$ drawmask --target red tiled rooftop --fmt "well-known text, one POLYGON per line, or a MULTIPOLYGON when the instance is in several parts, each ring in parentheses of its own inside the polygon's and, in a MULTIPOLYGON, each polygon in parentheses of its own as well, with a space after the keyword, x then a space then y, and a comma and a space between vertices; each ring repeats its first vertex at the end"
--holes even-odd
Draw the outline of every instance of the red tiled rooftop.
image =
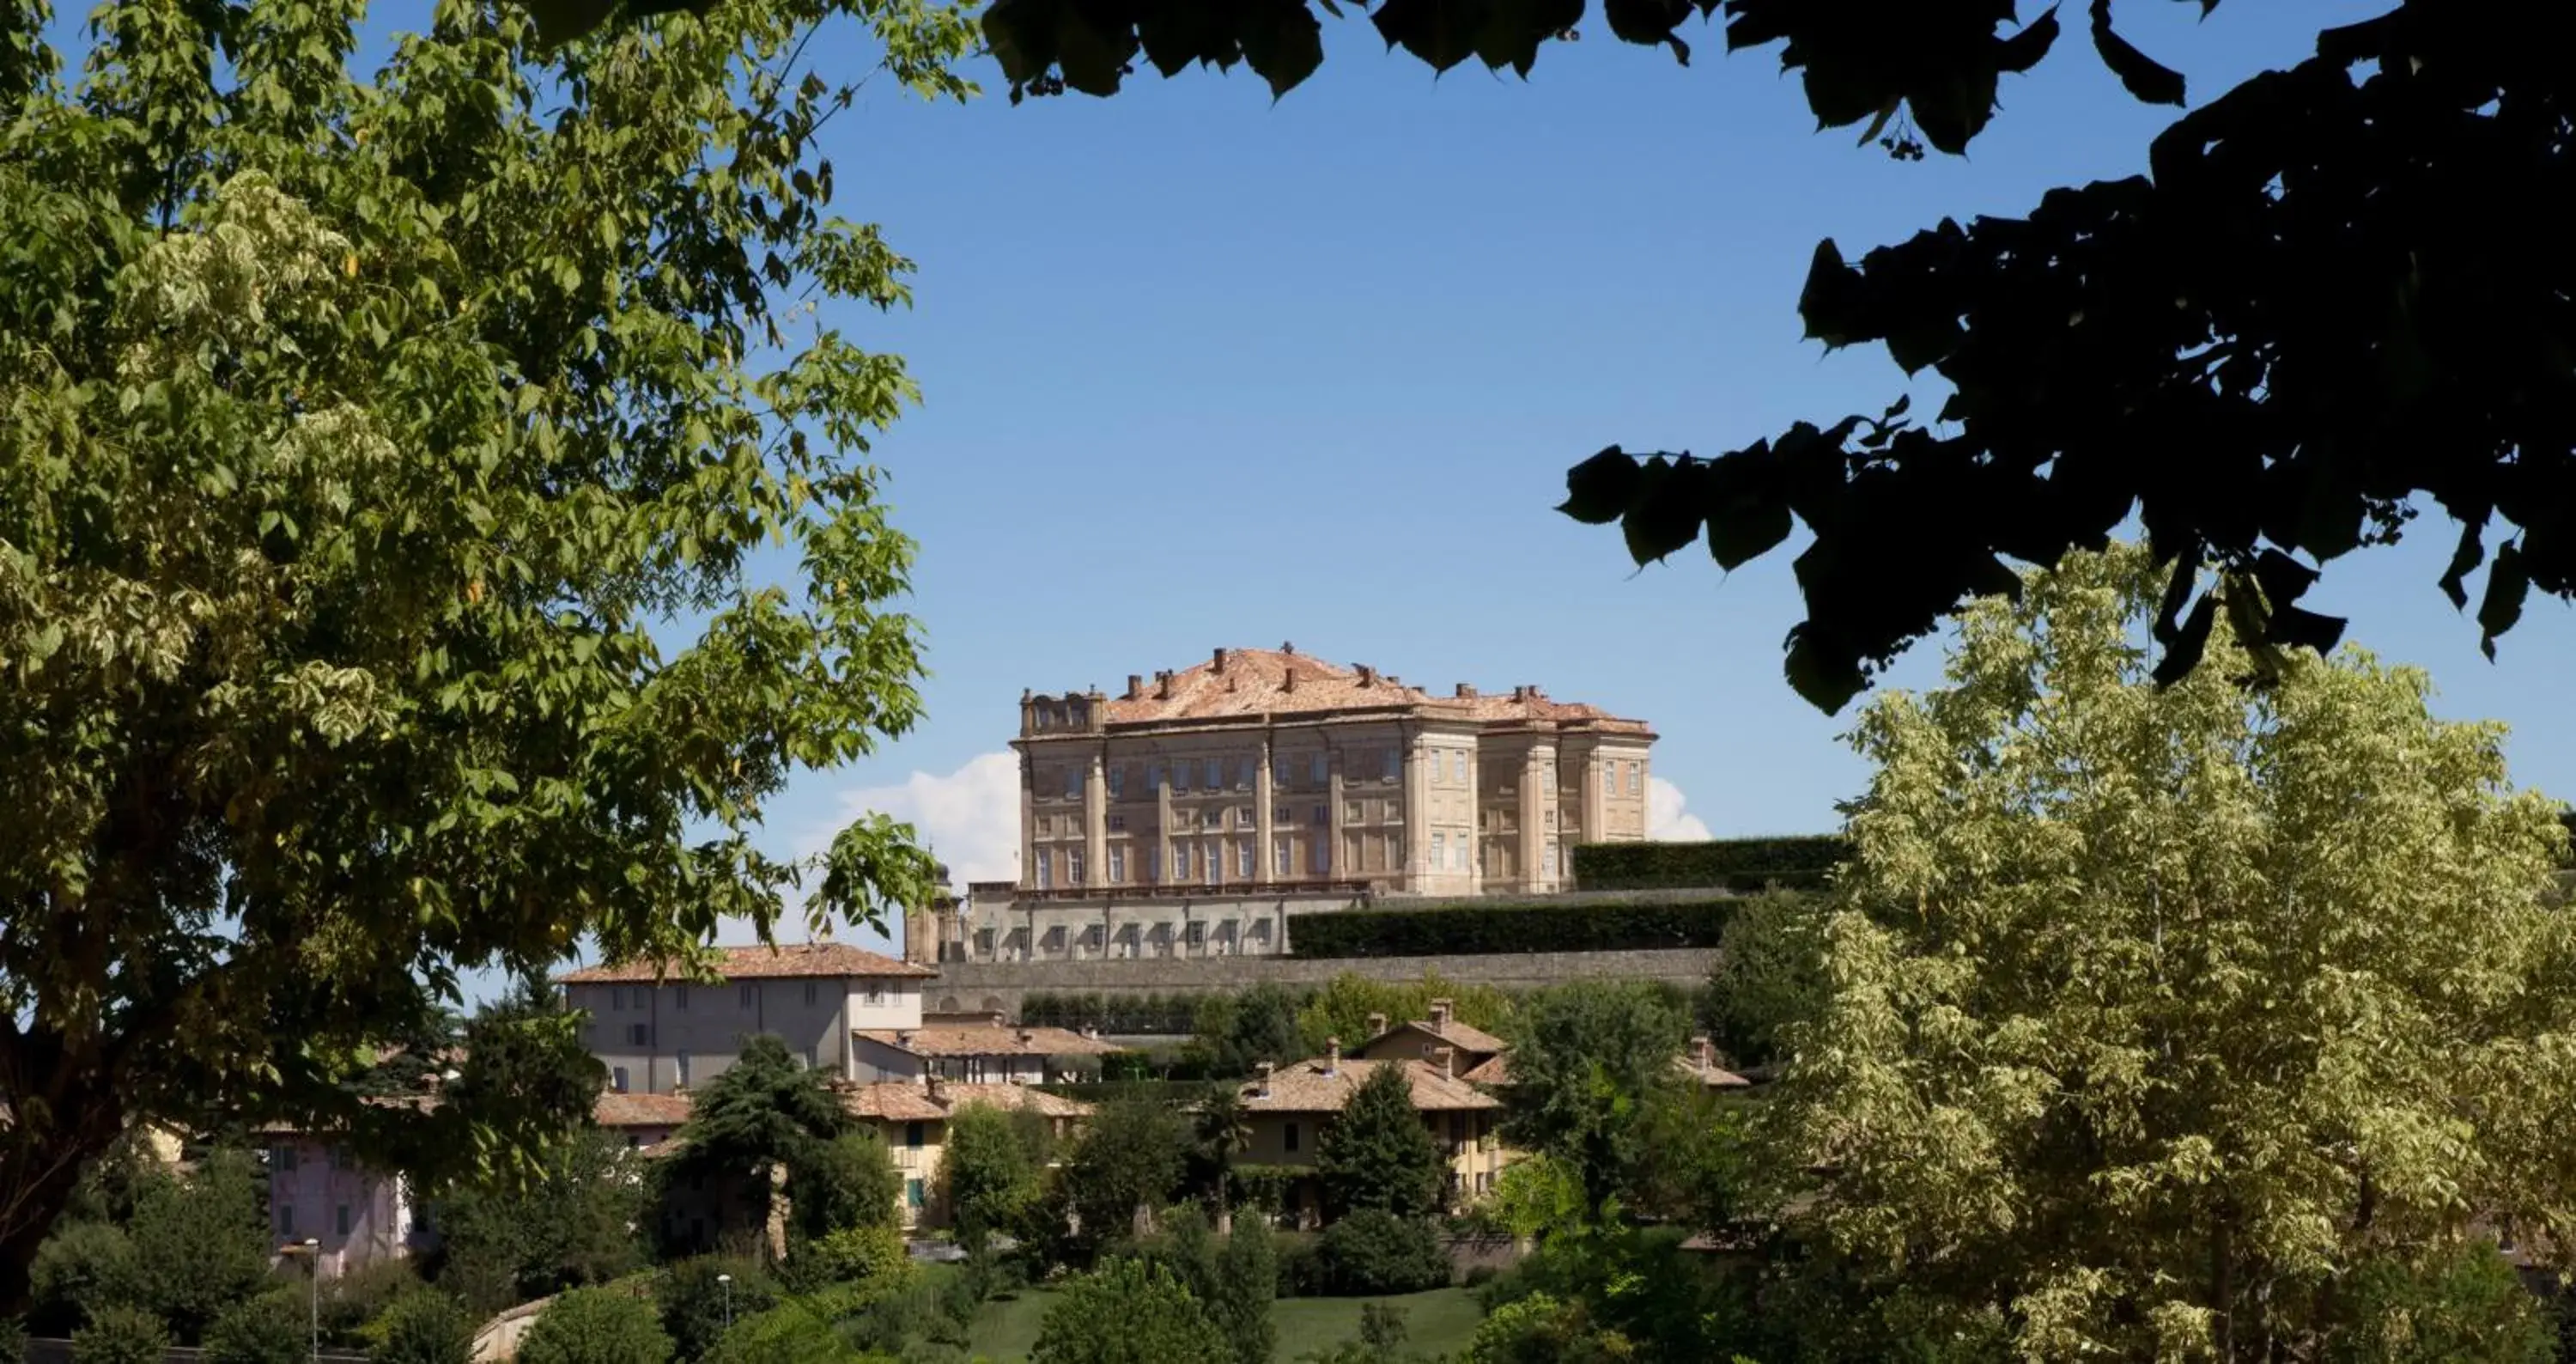
POLYGON ((1214 658, 1169 674, 1170 697, 1160 697, 1161 678, 1147 679, 1136 696, 1113 697, 1103 702, 1107 724, 1131 724, 1378 708, 1422 708, 1428 713, 1489 723, 1528 722, 1585 723, 1611 729, 1647 732, 1644 722, 1618 718, 1594 705, 1550 700, 1534 687, 1491 695, 1437 696, 1366 667, 1344 667, 1288 650, 1228 649, 1221 672, 1214 658))
POLYGON ((1119 1050, 1116 1046, 1063 1028, 1049 1027, 1016 1027, 986 1024, 982 1025, 928 1025, 914 1030, 864 1029, 854 1031, 860 1037, 921 1057, 1104 1055, 1119 1050))
POLYGON ((678 1127, 687 1121, 691 1112, 691 1102, 686 1095, 604 1092, 594 1104, 594 1122, 599 1126, 609 1128, 645 1127, 678 1127))
MULTIPOLYGON (((858 977, 934 977, 936 970, 842 943, 812 943, 718 947, 718 975, 727 980, 858 977)), ((678 976, 678 962, 633 962, 582 968, 556 977, 558 983, 575 984, 620 982, 653 983, 678 976)))
POLYGON ((1324 1059, 1311 1059, 1278 1068, 1265 1084, 1257 1080, 1242 1086, 1243 1107, 1250 1112, 1341 1113, 1357 1090, 1379 1067, 1402 1067, 1410 1084, 1414 1109, 1425 1112, 1496 1108, 1499 1102, 1459 1077, 1443 1075, 1437 1067, 1418 1060, 1367 1061, 1345 1058, 1335 1065, 1324 1059))

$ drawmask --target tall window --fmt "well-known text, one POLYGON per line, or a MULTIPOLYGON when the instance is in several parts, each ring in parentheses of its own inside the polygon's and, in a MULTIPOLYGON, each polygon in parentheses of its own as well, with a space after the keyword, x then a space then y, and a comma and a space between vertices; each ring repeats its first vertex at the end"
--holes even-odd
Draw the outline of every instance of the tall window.
POLYGON ((690 1053, 684 1050, 676 1053, 676 1075, 679 1084, 684 1085, 690 1083, 691 1071, 691 1060, 690 1053))
POLYGON ((622 1093, 629 1092, 630 1077, 627 1067, 612 1067, 612 1088, 615 1092, 622 1093))
POLYGON ((623 1011, 626 1007, 626 991, 622 988, 612 989, 611 1011, 623 1011))
POLYGON ((277 1208, 277 1220, 279 1234, 284 1237, 292 1237, 295 1233, 295 1211, 293 1205, 281 1205, 277 1208))
POLYGON ((1186 758, 1174 763, 1172 767, 1172 789, 1177 792, 1187 792, 1190 788, 1192 764, 1186 758))
POLYGON ((1313 785, 1320 787, 1325 786, 1329 782, 1328 756, 1325 752, 1319 751, 1311 755, 1311 780, 1313 785))
POLYGON ((1402 750, 1398 747, 1390 746, 1383 751, 1383 779, 1387 781, 1397 781, 1401 774, 1402 750))
POLYGON ((1290 758, 1283 754, 1274 754, 1272 760, 1272 779, 1275 786, 1286 786, 1292 782, 1293 765, 1290 758))
POLYGON ((685 985, 675 987, 674 998, 674 1007, 678 1010, 687 1010, 689 1003, 689 987, 685 985))
POLYGON ((1078 887, 1084 884, 1083 852, 1079 849, 1066 849, 1067 881, 1068 886, 1078 887))
POLYGON ((1046 848, 1038 848, 1033 851, 1035 871, 1035 883, 1040 889, 1051 888, 1051 850, 1046 848))
POLYGON ((1544 853, 1544 874, 1551 876, 1555 875, 1558 869, 1558 848, 1553 842, 1546 846, 1544 853))
POLYGON ((1110 798, 1115 799, 1123 798, 1124 765, 1110 766, 1107 772, 1107 787, 1110 798))
POLYGON ((1311 825, 1319 830, 1329 826, 1329 812, 1327 807, 1322 805, 1312 806, 1311 815, 1311 825))
POLYGON ((334 1227, 336 1236, 345 1237, 350 1234, 352 1225, 352 1212, 349 1204, 342 1203, 335 1206, 334 1227))
POLYGON ((1069 764, 1064 770, 1064 794, 1067 799, 1076 799, 1082 795, 1084 773, 1081 767, 1069 764))
POLYGON ((1252 838, 1243 838, 1238 841, 1237 873, 1240 880, 1250 881, 1254 874, 1254 844, 1252 838))
POLYGON ((1320 876, 1330 871, 1328 835, 1319 824, 1310 836, 1309 845, 1311 852, 1311 871, 1320 876))
POLYGON ((1172 846, 1172 873, 1174 881, 1182 881, 1187 879, 1190 873, 1189 844, 1176 842, 1172 846))
POLYGON ((1237 759, 1234 765, 1235 787, 1243 792, 1254 788, 1256 761, 1251 758, 1237 759))
POLYGON ((817 1002, 817 984, 812 981, 806 981, 803 986, 803 1002, 808 1007, 814 1006, 817 1002))
POLYGON ((630 1024, 628 1031, 628 1043, 634 1046, 646 1046, 650 1044, 650 1025, 645 1023, 630 1024))
POLYGON ((1454 782, 1464 784, 1467 779, 1467 756, 1464 750, 1454 750, 1451 756, 1454 782))
POLYGON ((751 1010, 757 1007, 757 987, 750 984, 743 984, 738 987, 738 1006, 745 1010, 751 1010))
POLYGON ((1161 762, 1157 761, 1150 764, 1148 768, 1148 786, 1157 790, 1165 783, 1165 768, 1161 762))
POLYGON ((1445 833, 1434 831, 1431 836, 1432 869, 1445 869, 1448 861, 1446 837, 1445 833))
POLYGON ((1205 760, 1205 787, 1211 791, 1221 789, 1224 783, 1224 758, 1212 757, 1205 760))
POLYGON ((1628 795, 1639 795, 1641 790, 1643 764, 1641 760, 1631 760, 1628 765, 1628 795))
POLYGON ((1110 884, 1123 884, 1126 880, 1125 849, 1121 847, 1113 847, 1108 850, 1108 875, 1110 884))
POLYGON ((1204 881, 1211 885, 1218 884, 1222 878, 1224 866, 1222 844, 1213 840, 1201 851, 1200 860, 1204 881))
POLYGON ((1292 877, 1295 873, 1291 840, 1285 836, 1279 836, 1274 839, 1274 874, 1282 878, 1292 877))
POLYGON ((1285 1123, 1284 1138, 1284 1149, 1289 1152, 1297 1152, 1300 1148, 1300 1135, 1299 1124, 1295 1122, 1285 1123))

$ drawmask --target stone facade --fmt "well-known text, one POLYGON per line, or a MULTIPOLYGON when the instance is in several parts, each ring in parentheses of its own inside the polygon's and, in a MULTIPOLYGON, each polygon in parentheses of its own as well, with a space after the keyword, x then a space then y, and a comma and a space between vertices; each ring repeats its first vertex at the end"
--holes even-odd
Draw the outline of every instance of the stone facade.
POLYGON ((852 1041, 855 1029, 916 1029, 922 1021, 924 983, 934 971, 842 943, 723 948, 720 983, 677 980, 650 964, 623 964, 576 971, 558 978, 570 1006, 589 1013, 589 1049, 608 1069, 613 1091, 668 1094, 704 1085, 732 1064, 747 1037, 777 1035, 805 1063, 852 1082, 860 1078, 852 1041))
POLYGON ((1092 691, 1022 698, 1020 893, 1044 897, 1151 892, 1254 896, 1266 890, 1464 896, 1494 891, 1549 892, 1571 884, 1569 849, 1576 843, 1644 839, 1650 727, 1585 704, 1556 702, 1532 685, 1489 697, 1464 684, 1439 697, 1366 666, 1345 669, 1282 647, 1279 651, 1216 649, 1207 664, 1131 678, 1120 697, 1092 691))

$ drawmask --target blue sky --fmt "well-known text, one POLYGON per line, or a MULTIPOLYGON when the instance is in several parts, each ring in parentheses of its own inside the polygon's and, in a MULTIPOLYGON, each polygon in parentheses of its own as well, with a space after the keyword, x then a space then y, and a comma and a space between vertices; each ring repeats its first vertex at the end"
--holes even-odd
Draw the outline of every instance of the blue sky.
MULTIPOLYGON (((1379 666, 1423 685, 1535 683, 1658 725, 1657 766, 1690 814, 1719 835, 1820 829, 1865 776, 1837 733, 1780 681, 1780 641, 1798 613, 1784 552, 1724 579, 1698 549, 1638 574, 1615 536, 1554 515, 1566 465, 1606 444, 1716 452, 1806 419, 1880 408, 1903 390, 1903 375, 1876 349, 1829 356, 1801 338, 1794 302, 1814 242, 1831 235, 1853 253, 1955 215, 2020 212, 2052 185, 2135 172, 2171 111, 2128 102, 2072 23, 2055 59, 2004 87, 2004 112, 1967 157, 1896 163, 1847 132, 1820 133, 1770 51, 1725 57, 1717 30, 1693 28, 1694 66, 1594 34, 1547 50, 1528 83, 1464 66, 1437 80, 1357 19, 1328 24, 1326 68, 1278 103, 1249 73, 1140 77, 1119 97, 1006 101, 988 65, 985 97, 961 109, 874 93, 832 130, 844 214, 875 220, 920 267, 913 313, 846 320, 857 337, 908 356, 927 400, 878 446, 899 524, 922 542, 915 603, 930 640, 927 722, 871 763, 802 780, 772 816, 788 847, 862 806, 923 819, 956 862, 1006 857, 1015 817, 1002 752, 1023 686, 1056 691, 1199 662, 1214 645, 1278 645, 1379 666)), ((2576 646, 2563 605, 2538 602, 2492 665, 2434 585, 2451 542, 2446 523, 2427 518, 2413 543, 2340 562, 2313 599, 2320 610, 2362 612, 2355 640, 2431 670, 2447 714, 2507 719, 2519 779, 2576 795, 2576 751, 2545 700, 2576 646)), ((2321 0, 2238 1, 2201 22, 2196 5, 2127 3, 2118 14, 2129 37, 2188 76, 2195 101, 2305 53, 2318 29, 2383 7, 2321 0)), ((1896 676, 1920 685, 1939 661, 1927 643, 1896 676)))

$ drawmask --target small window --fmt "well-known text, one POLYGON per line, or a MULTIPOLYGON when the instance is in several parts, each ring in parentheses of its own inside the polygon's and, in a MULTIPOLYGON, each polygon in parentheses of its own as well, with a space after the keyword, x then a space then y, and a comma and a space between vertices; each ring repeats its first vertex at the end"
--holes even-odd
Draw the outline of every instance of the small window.
POLYGON ((1364 820, 1362 802, 1354 801, 1346 802, 1344 823, 1358 823, 1364 820))
POLYGON ((684 1050, 676 1053, 676 1075, 679 1083, 685 1085, 690 1082, 691 1070, 691 1062, 690 1053, 684 1050))
POLYGON ((1294 823, 1293 807, 1283 803, 1274 806, 1273 819, 1275 825, 1289 825, 1294 823))
POLYGON ((687 1010, 689 1002, 689 987, 685 985, 675 987, 674 1006, 676 1010, 687 1010))
POLYGON ((1317 752, 1311 756, 1311 781, 1313 785, 1320 787, 1328 784, 1329 778, 1328 755, 1322 752, 1317 752))
POLYGON ((916 1149, 923 1147, 925 1143, 925 1128, 923 1123, 919 1121, 907 1122, 905 1133, 905 1147, 916 1149))
POLYGON ((335 1235, 345 1237, 350 1234, 352 1222, 351 1209, 347 1203, 336 1205, 334 1220, 335 1235))
POLYGON ((1292 1153, 1300 1150, 1300 1133, 1299 1124, 1293 1121, 1285 1124, 1284 1133, 1284 1150, 1292 1153))
POLYGON ((1203 921, 1194 920, 1185 925, 1185 941, 1193 948, 1201 946, 1205 939, 1205 925, 1203 921))
POLYGON ((738 987, 738 997, 739 1007, 745 1010, 750 1010, 756 1008, 757 1000, 757 986, 749 984, 744 984, 738 987))
POLYGON ((329 1153, 330 1168, 336 1170, 352 1170, 356 1168, 349 1148, 345 1146, 334 1146, 329 1153))
POLYGON ((882 982, 871 980, 864 991, 865 1004, 869 1007, 880 1007, 885 1003, 886 988, 882 982))
POLYGON ((1235 826, 1238 830, 1249 831, 1257 827, 1257 812, 1254 806, 1247 805, 1236 808, 1235 817, 1235 826))
POLYGON ((622 1066, 612 1067, 611 1078, 613 1092, 624 1093, 629 1092, 630 1082, 628 1069, 622 1066))
POLYGON ((294 1172, 298 1167, 299 1150, 292 1146, 282 1146, 274 1150, 272 1162, 275 1169, 285 1172, 294 1172))
POLYGON ((1107 816, 1106 827, 1108 833, 1122 833, 1127 831, 1126 819, 1124 813, 1113 813, 1107 816))
POLYGON ((818 1000, 818 994, 816 982, 808 981, 803 984, 803 1002, 808 1007, 816 1006, 818 1000))
POLYGON ((976 951, 978 956, 988 959, 994 954, 995 930, 985 929, 977 931, 976 940, 976 951))
POLYGON ((623 1011, 626 1007, 626 991, 622 988, 612 989, 611 1006, 611 1012, 623 1011))
POLYGON ((628 1035, 629 1045, 641 1047, 650 1045, 651 1035, 651 1025, 644 1023, 629 1024, 628 1035))
POLYGON ((1546 828, 1553 829, 1557 826, 1557 810, 1551 807, 1544 812, 1544 823, 1546 828))

